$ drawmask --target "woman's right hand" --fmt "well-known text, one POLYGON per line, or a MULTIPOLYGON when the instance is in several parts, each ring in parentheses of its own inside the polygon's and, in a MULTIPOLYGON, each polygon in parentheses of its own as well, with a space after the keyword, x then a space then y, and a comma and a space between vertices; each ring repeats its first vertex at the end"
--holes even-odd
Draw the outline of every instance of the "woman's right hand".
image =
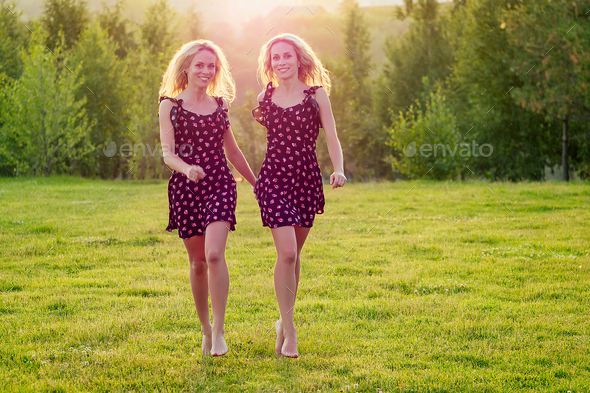
POLYGON ((187 179, 197 182, 205 177, 205 173, 202 167, 201 167, 197 165, 191 165, 184 174, 189 178, 187 179))

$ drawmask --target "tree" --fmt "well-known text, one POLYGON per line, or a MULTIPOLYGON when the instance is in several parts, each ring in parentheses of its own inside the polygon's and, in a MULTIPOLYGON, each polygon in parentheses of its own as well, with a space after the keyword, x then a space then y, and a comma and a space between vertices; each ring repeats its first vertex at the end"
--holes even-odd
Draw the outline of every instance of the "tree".
MULTIPOLYGON (((489 143, 493 145, 494 154, 484 159, 475 160, 469 168, 478 176, 485 176, 492 180, 505 179, 515 181, 523 179, 542 180, 545 174, 545 166, 550 165, 554 162, 555 156, 549 144, 551 123, 546 121, 541 115, 525 110, 515 103, 511 96, 511 87, 520 84, 520 77, 511 64, 517 50, 502 25, 502 21, 505 12, 510 12, 510 1, 483 0, 456 6, 447 27, 450 37, 459 37, 450 41, 453 53, 452 73, 445 82, 444 91, 450 105, 457 117, 458 126, 465 142, 481 144, 489 143)), ((473 176, 466 168, 464 174, 473 176)))
POLYGON ((181 20, 177 29, 175 29, 179 32, 178 37, 182 42, 186 42, 195 40, 203 38, 202 24, 200 15, 195 9, 194 5, 190 5, 184 12, 181 20))
MULTIPOLYGON (((48 176, 53 173, 71 173, 77 171, 77 164, 91 148, 88 136, 88 125, 84 108, 85 99, 76 100, 74 93, 83 81, 77 74, 78 68, 68 71, 67 58, 58 60, 61 54, 61 46, 55 46, 53 55, 40 40, 36 39, 30 46, 23 59, 24 67, 22 77, 14 83, 13 87, 7 98, 9 102, 5 125, 2 129, 2 139, 9 142, 10 157, 17 163, 19 173, 48 176), (66 61, 63 68, 58 65, 58 61, 66 61)), ((36 30, 36 37, 42 37, 42 31, 36 30)))
POLYGON ((563 180, 568 182, 570 166, 568 148, 571 120, 580 119, 587 120, 577 129, 586 133, 590 130, 587 121, 590 117, 590 90, 586 84, 589 80, 590 68, 590 53, 587 48, 590 41, 589 23, 585 12, 587 7, 582 7, 582 2, 557 1, 553 2, 532 0, 517 6, 515 10, 506 13, 506 26, 511 39, 514 43, 515 50, 512 64, 520 79, 511 92, 513 99, 522 106, 538 114, 543 114, 550 120, 557 119, 561 120, 562 160, 563 180))
POLYGON ((433 84, 446 78, 450 71, 450 65, 452 58, 449 41, 445 35, 446 18, 441 17, 440 6, 437 0, 419 0, 415 3, 411 0, 405 0, 405 9, 397 8, 397 17, 402 20, 412 16, 413 21, 409 28, 408 32, 395 41, 390 40, 386 41, 385 54, 387 61, 384 67, 381 82, 378 86, 378 99, 376 103, 376 113, 380 121, 385 127, 389 127, 393 119, 397 114, 406 110, 423 92, 422 78, 427 77, 433 84))
POLYGON ((119 59, 122 59, 126 57, 129 50, 135 47, 135 43, 132 32, 130 30, 130 21, 127 19, 122 17, 122 10, 126 0, 117 0, 117 2, 110 8, 103 3, 103 9, 98 18, 101 27, 108 32, 109 36, 117 45, 116 53, 119 59))
MULTIPOLYGON (((388 150, 386 146, 387 134, 373 119, 373 103, 372 90, 374 73, 371 69, 370 42, 370 36, 362 13, 356 1, 347 1, 342 4, 345 15, 343 28, 345 49, 342 58, 328 63, 328 68, 332 70, 333 78, 331 100, 344 155, 345 171, 351 179, 356 180, 387 176, 390 171, 389 165, 384 161, 388 150)), ((321 142, 318 146, 318 158, 322 166, 327 164, 328 155, 325 143, 321 142)))
POLYGON ((170 26, 175 14, 171 8, 167 0, 156 0, 149 5, 145 15, 144 23, 140 27, 142 40, 142 44, 146 46, 148 53, 153 55, 162 53, 167 51, 172 44, 174 38, 170 31, 170 26))
MULTIPOLYGON (((417 107, 411 106, 408 111, 402 112, 395 121, 390 131, 390 144, 394 149, 392 160, 393 169, 410 178, 456 179, 462 172, 469 159, 479 155, 479 148, 461 141, 461 136, 457 127, 457 120, 452 110, 446 102, 446 98, 439 87, 436 92, 431 92, 427 99, 417 100, 417 107)), ((488 148, 482 153, 486 155, 490 153, 488 148)), ((428 85, 427 79, 424 85, 428 85)))
POLYGON ((265 157, 266 145, 266 134, 265 129, 252 119, 252 110, 253 106, 257 106, 256 95, 250 88, 245 92, 245 98, 244 103, 231 111, 232 128, 236 140, 248 162, 255 171, 260 168, 265 157))
POLYGON ((79 75, 84 81, 76 91, 76 97, 80 100, 85 99, 84 107, 88 117, 92 120, 91 135, 91 141, 96 150, 89 156, 84 169, 84 174, 105 178, 122 177, 122 173, 125 169, 125 161, 114 157, 108 157, 103 153, 104 149, 109 143, 114 142, 118 146, 131 140, 132 134, 127 127, 129 126, 128 103, 129 98, 128 79, 125 65, 117 56, 117 45, 109 39, 107 32, 96 23, 92 23, 80 36, 78 44, 72 51, 71 62, 78 70, 79 75))
POLYGON ((14 79, 18 79, 22 70, 22 62, 21 53, 25 48, 27 44, 29 34, 25 27, 24 23, 20 19, 21 13, 15 10, 15 4, 4 0, 0 0, 0 30, 2 33, 2 40, 0 40, 0 74, 4 73, 8 77, 14 79))
MULTIPOLYGON (((160 178, 169 176, 170 172, 159 153, 160 140, 159 121, 157 116, 159 107, 158 96, 161 79, 167 65, 176 49, 177 43, 171 33, 170 21, 175 18, 175 14, 165 0, 157 0, 149 6, 145 16, 145 22, 139 27, 142 34, 139 47, 135 50, 131 51, 126 60, 130 78, 130 102, 129 109, 134 146, 138 147, 134 153, 129 159, 131 167, 129 175, 136 178, 160 178)), ((165 116, 170 114, 159 114, 165 116)))
POLYGON ((85 0, 46 0, 45 7, 41 20, 46 32, 46 45, 52 50, 60 45, 64 50, 68 50, 74 46, 77 41, 79 36, 87 25, 89 21, 87 6, 85 0), (63 44, 60 40, 60 36, 63 36, 63 44))
POLYGON ((22 53, 26 48, 28 40, 28 32, 20 19, 20 12, 16 11, 14 3, 8 2, 4 0, 0 0, 0 30, 2 33, 2 40, 0 40, 0 176, 12 176, 16 174, 17 162, 14 156, 12 148, 14 147, 9 139, 7 130, 3 130, 7 116, 6 113, 10 110, 8 98, 10 96, 14 81, 18 79, 21 75, 23 66, 22 59, 22 53))

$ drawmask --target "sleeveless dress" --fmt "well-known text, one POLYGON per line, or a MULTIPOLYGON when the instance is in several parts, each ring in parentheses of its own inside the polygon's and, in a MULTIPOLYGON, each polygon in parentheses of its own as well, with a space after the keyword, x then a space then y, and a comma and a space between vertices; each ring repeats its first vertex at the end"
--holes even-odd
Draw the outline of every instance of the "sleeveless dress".
POLYGON ((304 91, 306 96, 301 103, 287 108, 282 108, 273 103, 271 98, 274 88, 271 81, 267 86, 264 97, 259 106, 252 111, 255 119, 267 129, 267 147, 265 159, 261 167, 254 191, 259 204, 263 225, 272 228, 297 225, 302 227, 311 228, 316 214, 323 214, 325 203, 322 178, 316 155, 316 142, 321 124, 319 116, 319 106, 312 94, 321 86, 315 86, 304 91))
POLYGON ((222 98, 216 97, 218 106, 215 112, 205 115, 201 115, 188 111, 182 107, 183 100, 166 97, 161 97, 160 102, 166 98, 176 104, 170 111, 170 118, 174 129, 175 153, 188 164, 201 166, 205 173, 205 177, 197 182, 189 180, 186 175, 174 170, 170 178, 168 187, 169 207, 169 223, 166 229, 169 232, 178 228, 179 238, 186 239, 196 235, 200 236, 204 235, 207 225, 215 221, 226 221, 230 223, 230 230, 234 232, 236 223, 235 214, 236 202, 237 198, 236 183, 228 167, 223 147, 224 133, 229 127, 229 119, 222 98))

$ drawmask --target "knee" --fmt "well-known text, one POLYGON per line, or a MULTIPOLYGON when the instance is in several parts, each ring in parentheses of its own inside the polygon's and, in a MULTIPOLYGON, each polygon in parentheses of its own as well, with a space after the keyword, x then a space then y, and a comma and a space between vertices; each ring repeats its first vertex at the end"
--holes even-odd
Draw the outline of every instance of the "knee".
POLYGON ((298 254, 296 249, 286 249, 284 250, 280 250, 278 253, 278 262, 290 265, 296 263, 298 258, 298 254))
POLYGON ((223 262, 224 260, 224 253, 217 250, 208 250, 206 253, 206 260, 208 265, 216 265, 223 262))
POLYGON ((207 267, 206 260, 201 258, 190 259, 190 268, 193 273, 197 275, 201 275, 206 273, 207 269, 207 267))

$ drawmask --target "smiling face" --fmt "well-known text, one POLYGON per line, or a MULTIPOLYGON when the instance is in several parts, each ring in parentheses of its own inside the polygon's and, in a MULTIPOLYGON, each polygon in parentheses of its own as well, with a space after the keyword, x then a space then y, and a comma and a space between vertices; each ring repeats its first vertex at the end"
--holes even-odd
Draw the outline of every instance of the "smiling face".
POLYGON ((186 70, 188 78, 189 85, 195 85, 198 87, 206 88, 213 79, 216 72, 216 63, 217 59, 215 54, 209 50, 199 50, 193 57, 189 66, 186 70))
POLYGON ((272 45, 270 52, 272 69, 279 79, 287 79, 298 75, 298 61, 294 46, 289 43, 282 41, 280 41, 272 45))

